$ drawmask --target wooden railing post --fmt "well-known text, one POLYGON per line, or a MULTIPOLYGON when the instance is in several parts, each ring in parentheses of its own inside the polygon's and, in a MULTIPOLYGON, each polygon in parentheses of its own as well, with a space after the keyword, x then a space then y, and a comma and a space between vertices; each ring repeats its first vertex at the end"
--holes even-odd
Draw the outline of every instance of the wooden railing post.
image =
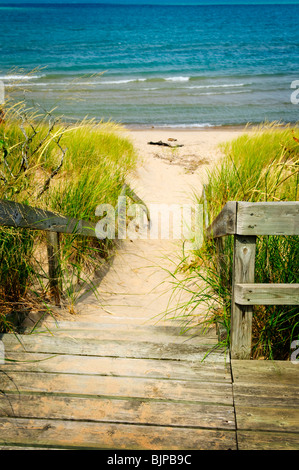
POLYGON ((231 323, 230 340, 231 358, 236 359, 251 359, 252 321, 253 305, 299 305, 299 284, 255 284, 254 280, 255 268, 256 237, 263 235, 299 235, 299 201, 265 202, 244 202, 228 201, 221 211, 206 230, 207 239, 215 239, 218 261, 218 274, 222 279, 226 265, 223 255, 223 247, 221 237, 234 234, 234 251, 232 281, 231 323))
POLYGON ((48 256, 49 276, 50 294, 55 303, 55 305, 60 306, 60 294, 61 282, 59 254, 59 233, 50 231, 46 232, 47 238, 47 250, 48 256))
POLYGON ((253 306, 241 306, 235 302, 235 284, 244 283, 254 283, 255 268, 256 236, 246 236, 234 235, 234 242, 233 276, 232 289, 231 323, 231 357, 235 359, 250 359, 251 353, 252 325, 252 320, 253 306))

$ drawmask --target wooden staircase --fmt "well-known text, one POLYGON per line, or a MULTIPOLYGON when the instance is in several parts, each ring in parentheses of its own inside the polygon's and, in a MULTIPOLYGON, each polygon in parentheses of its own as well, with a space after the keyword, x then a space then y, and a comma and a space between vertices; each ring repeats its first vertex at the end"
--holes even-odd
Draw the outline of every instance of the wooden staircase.
POLYGON ((161 449, 236 449, 234 410, 229 362, 224 352, 212 351, 217 342, 215 330, 209 331, 207 335, 181 336, 179 326, 162 325, 130 324, 121 323, 122 319, 117 319, 113 322, 106 323, 48 322, 34 334, 16 337, 10 333, 2 336, 7 362, 1 367, 0 428, 0 438, 3 448, 20 448, 97 449, 161 449))

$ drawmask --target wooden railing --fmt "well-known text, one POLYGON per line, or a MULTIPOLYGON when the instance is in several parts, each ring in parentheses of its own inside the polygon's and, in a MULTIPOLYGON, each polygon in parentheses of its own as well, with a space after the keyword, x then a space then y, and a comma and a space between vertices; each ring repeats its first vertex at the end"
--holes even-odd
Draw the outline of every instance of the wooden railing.
POLYGON ((20 228, 46 231, 47 235, 47 247, 49 270, 49 279, 50 293, 56 305, 60 305, 60 298, 61 284, 60 273, 59 250, 59 233, 76 234, 92 237, 96 237, 95 228, 96 224, 89 221, 73 219, 62 216, 49 211, 6 200, 0 200, 0 225, 20 228))
MULTIPOLYGON (((62 216, 53 212, 6 200, 0 200, 0 226, 6 226, 11 227, 46 231, 47 237, 47 248, 49 271, 49 281, 50 293, 56 305, 60 306, 61 283, 60 262, 59 251, 60 253, 59 233, 74 234, 89 237, 97 237, 96 230, 96 223, 89 221, 62 216)), ((130 187, 124 184, 122 189, 121 196, 127 196, 136 203, 142 205, 146 213, 148 221, 150 217, 148 208, 145 204, 130 187)))
POLYGON ((222 237, 228 235, 234 235, 233 274, 232 281, 231 324, 230 339, 231 357, 237 359, 249 359, 251 355, 252 321, 253 305, 299 305, 299 284, 254 284, 255 276, 256 237, 263 235, 299 235, 299 202, 259 202, 255 203, 247 202, 228 202, 212 223, 206 230, 207 237, 218 240, 222 237))

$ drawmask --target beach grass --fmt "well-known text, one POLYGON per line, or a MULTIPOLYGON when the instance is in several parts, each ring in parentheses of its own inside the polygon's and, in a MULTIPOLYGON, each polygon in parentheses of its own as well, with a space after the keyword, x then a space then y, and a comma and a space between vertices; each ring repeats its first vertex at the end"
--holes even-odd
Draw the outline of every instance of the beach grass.
MULTIPOLYGON (((5 122, 0 125, 0 167, 1 173, 0 198, 50 210, 62 215, 96 222, 95 210, 98 205, 104 203, 115 205, 129 172, 133 171, 136 163, 136 153, 132 144, 125 135, 121 126, 111 122, 101 124, 86 120, 70 125, 66 125, 50 113, 38 114, 33 110, 29 110, 20 103, 6 110, 5 122)), ((0 319, 0 331, 7 329, 15 312, 27 312, 29 305, 45 305, 49 303, 47 262, 45 257, 46 249, 45 232, 0 227, 0 283, 0 304, 2 308, 0 319)), ((90 285, 91 272, 99 266, 109 255, 113 249, 113 241, 72 235, 60 234, 60 254, 63 290, 66 302, 72 306, 78 295, 78 286, 83 284, 82 291, 90 285)))
MULTIPOLYGON (((283 127, 276 123, 269 123, 248 132, 229 143, 222 145, 224 156, 220 164, 214 167, 208 174, 208 183, 205 187, 205 197, 201 194, 196 196, 196 202, 205 205, 206 215, 211 223, 227 201, 297 201, 299 194, 299 129, 295 127, 283 127)), ((186 325, 196 313, 199 305, 206 307, 207 314, 202 323, 203 327, 216 323, 221 337, 219 346, 229 347, 233 248, 233 236, 223 238, 223 249, 221 269, 219 269, 217 244, 205 238, 202 248, 196 252, 196 258, 190 266, 184 258, 178 270, 184 269, 187 274, 185 281, 177 281, 175 289, 188 289, 192 295, 188 304, 182 305, 178 314, 186 325)), ((286 359, 290 357, 292 341, 299 339, 299 314, 297 306, 255 306, 253 318, 253 337, 252 352, 253 358, 286 359)), ((298 283, 299 263, 299 241, 297 236, 260 236, 257 242, 255 283, 298 283)))

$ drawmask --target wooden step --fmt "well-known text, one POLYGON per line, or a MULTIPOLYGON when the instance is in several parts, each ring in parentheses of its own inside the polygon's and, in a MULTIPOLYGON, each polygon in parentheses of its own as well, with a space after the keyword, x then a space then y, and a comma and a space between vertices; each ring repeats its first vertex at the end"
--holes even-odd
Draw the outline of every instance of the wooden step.
POLYGON ((172 401, 181 401, 207 403, 217 403, 225 405, 233 405, 231 385, 223 382, 218 383, 214 382, 175 380, 170 378, 169 380, 132 377, 121 377, 103 376, 86 374, 82 375, 72 374, 38 373, 40 372, 15 372, 11 371, 1 378, 1 388, 2 392, 28 393, 65 394, 74 396, 81 395, 86 396, 115 397, 148 399, 172 401))
POLYGON ((4 345, 6 352, 36 352, 52 354, 64 354, 80 356, 94 356, 153 359, 165 359, 195 361, 204 361, 222 362, 226 359, 223 351, 213 351, 213 345, 203 343, 198 345, 194 345, 183 343, 179 345, 175 342, 169 343, 158 343, 147 341, 137 341, 139 335, 136 335, 136 341, 116 340, 100 340, 91 339, 49 336, 35 335, 21 335, 17 337, 12 334, 5 334, 0 337, 4 345))
POLYGON ((211 328, 207 333, 203 334, 202 328, 193 328, 186 332, 183 332, 180 327, 170 326, 135 325, 121 324, 120 325, 107 323, 102 324, 70 322, 54 322, 51 324, 48 323, 34 330, 31 335, 53 335, 57 337, 63 337, 106 340, 112 340, 116 339, 130 341, 138 341, 160 343, 165 343, 174 342, 178 344, 184 343, 189 344, 208 344, 215 345, 217 342, 216 330, 211 328))
POLYGON ((66 354, 62 355, 57 354, 53 355, 41 353, 30 353, 18 352, 20 353, 7 352, 6 363, 0 369, 8 373, 11 371, 60 373, 65 374, 86 374, 131 377, 141 377, 163 379, 193 380, 230 383, 231 377, 229 365, 221 362, 213 363, 169 360, 143 359, 114 357, 74 356, 66 354))
POLYGON ((48 447, 80 449, 97 449, 154 450, 218 450, 236 449, 235 431, 220 430, 157 426, 151 426, 124 424, 116 424, 79 421, 46 420, 26 418, 0 418, 0 442, 10 445, 10 443, 24 445, 24 444, 48 447))
POLYGON ((261 449, 268 450, 299 450, 299 371, 298 364, 287 361, 266 361, 232 360, 233 389, 239 449, 244 450, 257 450, 261 449))
POLYGON ((20 395, 10 393, 0 399, 0 417, 11 417, 70 420, 115 423, 126 423, 144 425, 152 425, 217 429, 229 429, 233 430, 235 425, 233 407, 229 406, 210 403, 206 404, 157 401, 128 398, 123 399, 99 397, 61 396, 57 395, 51 396, 26 394, 20 395))

